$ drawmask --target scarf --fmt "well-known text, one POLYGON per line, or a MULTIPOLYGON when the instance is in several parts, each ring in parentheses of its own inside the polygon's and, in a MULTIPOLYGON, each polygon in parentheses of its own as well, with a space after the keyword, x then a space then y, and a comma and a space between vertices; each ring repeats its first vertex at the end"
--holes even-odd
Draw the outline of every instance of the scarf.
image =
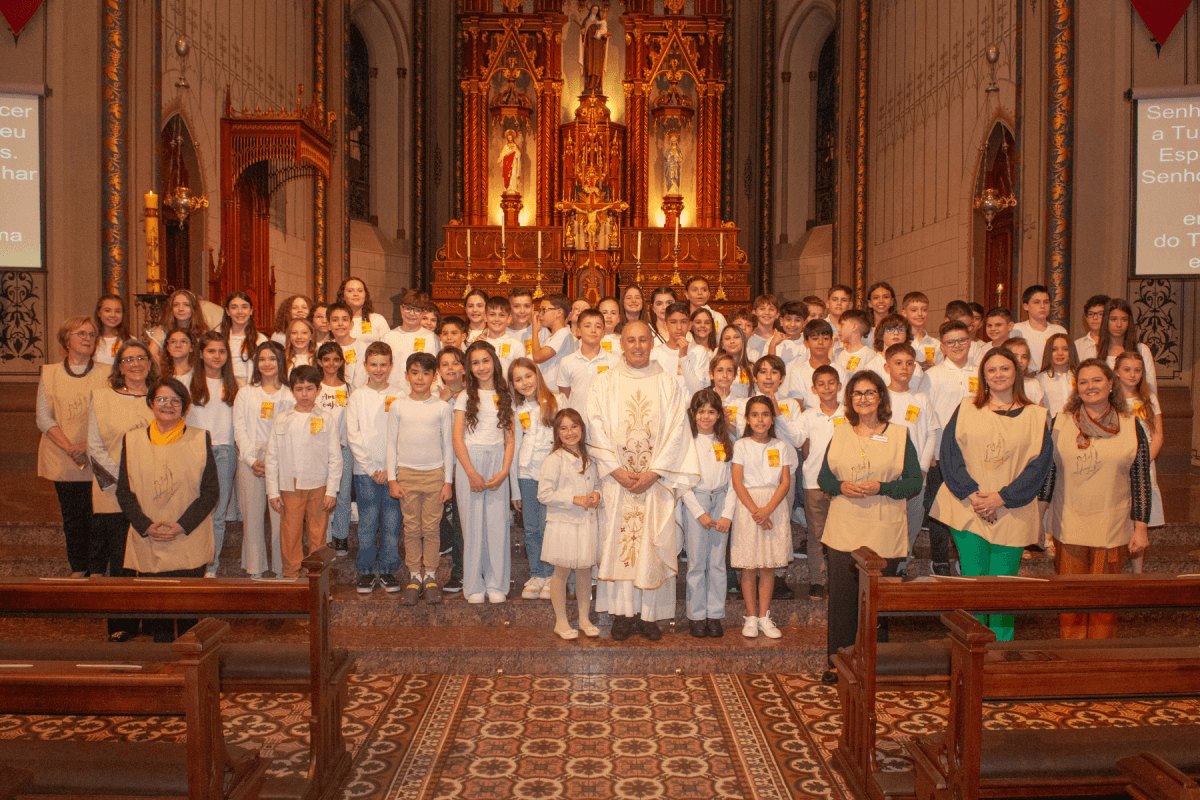
POLYGON ((1091 445, 1091 439, 1096 438, 1103 439, 1112 437, 1120 432, 1120 420, 1117 411, 1110 405, 1105 413, 1098 418, 1093 418, 1083 405, 1073 413, 1073 419, 1079 431, 1077 438, 1077 446, 1079 450, 1087 450, 1091 445))
POLYGON ((171 444, 179 440, 182 436, 185 428, 184 421, 181 419, 173 428, 165 433, 160 432, 156 421, 148 427, 150 441, 156 445, 162 446, 171 444))

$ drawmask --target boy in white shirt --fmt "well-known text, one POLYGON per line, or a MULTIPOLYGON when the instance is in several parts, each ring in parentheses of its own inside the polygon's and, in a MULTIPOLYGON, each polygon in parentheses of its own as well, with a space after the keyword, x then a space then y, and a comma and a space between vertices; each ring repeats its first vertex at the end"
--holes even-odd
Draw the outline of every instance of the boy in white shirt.
POLYGON ((1047 340, 1056 333, 1067 334, 1067 330, 1060 325, 1048 322, 1051 306, 1051 299, 1049 291, 1044 285, 1033 285, 1026 288, 1022 294, 1022 306, 1029 318, 1014 325, 1012 335, 1021 337, 1027 341, 1031 354, 1031 369, 1033 373, 1041 372, 1041 360, 1047 340))
POLYGON ((755 299, 752 306, 752 313, 756 321, 756 327, 753 334, 749 338, 746 346, 748 358, 752 364, 764 355, 768 354, 768 347, 776 334, 775 323, 779 316, 779 306, 778 302, 773 294, 764 294, 755 299))
POLYGON ((402 605, 415 605, 422 594, 427 604, 441 603, 441 589, 434 577, 440 560, 440 528, 443 506, 452 496, 454 461, 452 438, 452 412, 449 404, 431 393, 437 366, 436 358, 428 353, 413 353, 407 357, 405 373, 410 393, 393 402, 388 412, 386 461, 390 496, 399 500, 404 526, 404 547, 406 564, 410 576, 401 598, 402 605))
POLYGON ((835 284, 828 290, 826 309, 828 314, 826 318, 836 332, 839 326, 842 315, 853 306, 852 291, 848 286, 841 284, 835 284))
POLYGON ((595 377, 618 363, 618 358, 602 347, 605 325, 602 313, 594 308, 580 312, 579 325, 581 333, 580 349, 563 358, 559 365, 558 376, 558 389, 568 400, 567 405, 585 415, 588 393, 595 377))
POLYGON ((942 356, 938 340, 928 334, 926 329, 929 313, 929 301, 926 295, 920 292, 910 292, 904 296, 901 306, 901 315, 907 319, 912 328, 912 343, 918 364, 925 372, 941 360, 942 356))
POLYGON ((341 478, 342 457, 337 424, 332 415, 314 406, 322 375, 319 368, 307 365, 294 368, 291 375, 291 391, 296 405, 275 418, 265 460, 265 473, 268 501, 272 509, 280 513, 281 545, 284 578, 297 578, 304 557, 303 536, 306 531, 310 547, 318 547, 324 542, 329 513, 335 506, 341 478))
POLYGON ((962 300, 952 300, 946 306, 946 321, 957 320, 967 325, 970 338, 969 352, 968 357, 971 364, 978 364, 987 348, 984 342, 980 341, 972 332, 975 327, 974 322, 974 315, 969 303, 962 300))
POLYGON ((401 519, 399 503, 389 494, 386 464, 387 422, 391 404, 407 393, 402 388, 388 384, 393 365, 388 344, 376 341, 365 350, 367 382, 351 395, 345 413, 348 440, 354 459, 353 482, 359 513, 357 567, 360 573, 356 591, 366 594, 373 591, 377 583, 390 593, 401 589, 394 575, 399 565, 399 534, 401 519))
POLYGON ((436 357, 441 348, 439 339, 433 332, 422 325, 423 308, 429 303, 428 293, 410 289, 405 292, 401 302, 401 325, 385 334, 381 339, 391 347, 394 363, 405 364, 410 353, 419 352, 430 353, 436 357))
POLYGON ((707 279, 702 276, 693 276, 688 279, 685 288, 685 292, 689 308, 689 316, 700 308, 704 308, 709 311, 713 318, 714 328, 714 333, 718 338, 728 323, 725 317, 719 312, 708 306, 711 294, 707 279))
POLYGON ((530 356, 529 342, 532 335, 531 321, 534 309, 532 291, 526 287, 513 287, 508 294, 511 317, 508 327, 508 335, 522 343, 523 355, 530 356))
POLYGON ((453 315, 445 317, 442 321, 438 331, 439 351, 451 347, 464 351, 466 346, 467 326, 466 321, 459 317, 453 315))
POLYGON ((804 343, 803 330, 807 320, 807 310, 803 302, 789 301, 782 306, 780 313, 780 325, 782 332, 776 331, 768 346, 767 354, 777 355, 784 361, 789 373, 800 366, 799 362, 808 360, 808 350, 804 343))
POLYGON ((367 379, 362 362, 363 351, 366 347, 366 343, 361 343, 351 335, 353 325, 351 308, 343 303, 334 303, 327 307, 327 315, 332 336, 343 352, 345 381, 356 388, 364 384, 367 379))
POLYGON ((831 499, 819 487, 817 481, 835 426, 846 422, 843 408, 839 400, 842 386, 841 376, 832 365, 826 364, 816 368, 812 374, 811 392, 815 399, 815 405, 802 413, 799 433, 803 440, 801 473, 803 477, 805 516, 807 523, 807 560, 810 578, 809 597, 816 599, 825 597, 826 571, 821 541, 831 499))
POLYGON ((879 357, 873 348, 867 346, 862 338, 870 327, 870 319, 865 311, 850 308, 841 315, 839 329, 842 348, 833 361, 834 365, 846 376, 865 369, 874 369, 879 357))
POLYGON ((985 349, 998 348, 1011 336, 1014 326, 1012 313, 1007 308, 997 307, 988 312, 985 318, 984 329, 989 342, 985 349))
POLYGON ((485 305, 485 320, 487 327, 484 339, 494 347, 501 362, 503 373, 507 379, 509 367, 514 359, 525 355, 524 344, 518 339, 509 334, 509 324, 511 320, 510 303, 505 297, 494 296, 489 298, 485 305))
MULTIPOLYGON (((889 379, 888 387, 892 411, 891 422, 905 427, 917 453, 921 467, 923 483, 935 456, 935 449, 940 428, 928 397, 922 392, 911 390, 910 383, 916 367, 915 354, 911 346, 903 342, 889 347, 885 353, 884 367, 889 379)), ((925 496, 923 491, 909 498, 907 506, 909 556, 901 566, 901 571, 905 571, 912 558, 913 546, 921 528, 924 515, 923 501, 925 496)))
MULTIPOLYGON (((834 341, 833 332, 829 323, 824 318, 808 321, 803 330, 803 337, 810 356, 806 362, 798 365, 797 369, 789 369, 784 395, 798 399, 806 409, 815 407, 817 403, 813 391, 815 372, 819 367, 832 364, 830 356, 834 341)), ((845 376, 839 368, 834 367, 841 383, 845 376)))
POLYGON ((541 301, 541 310, 532 320, 532 341, 530 357, 539 367, 547 386, 557 386, 558 374, 558 366, 563 358, 574 350, 574 339, 565 321, 571 309, 571 302, 563 294, 553 294, 541 301), (543 330, 548 330, 548 336, 543 343, 541 336, 543 330))
POLYGON ((689 341, 687 337, 691 326, 687 303, 677 302, 669 305, 666 311, 666 322, 670 339, 653 348, 652 357, 668 375, 674 375, 679 385, 689 399, 695 392, 709 384, 708 366, 711 357, 703 346, 689 341))

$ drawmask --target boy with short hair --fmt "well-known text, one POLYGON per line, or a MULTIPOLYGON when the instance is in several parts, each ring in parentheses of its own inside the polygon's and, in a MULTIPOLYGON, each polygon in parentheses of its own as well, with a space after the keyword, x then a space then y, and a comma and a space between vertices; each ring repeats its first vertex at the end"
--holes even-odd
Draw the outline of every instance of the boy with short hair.
POLYGON ((946 321, 955 320, 960 321, 967 325, 971 339, 969 359, 971 363, 978 364, 986 348, 985 344, 974 335, 975 328, 973 311, 968 303, 962 300, 953 300, 946 305, 946 321))
POLYGON ((439 350, 452 347, 462 350, 466 347, 467 325, 466 320, 454 315, 444 317, 437 333, 439 340, 439 350))
POLYGON ((571 303, 565 295, 556 293, 541 300, 541 310, 532 318, 531 347, 530 357, 540 368, 545 384, 550 388, 558 385, 558 367, 562 359, 574 350, 574 339, 566 322, 567 317, 571 309, 571 303), (543 342, 542 333, 543 329, 548 333, 543 342))
POLYGON ((870 328, 870 318, 866 312, 858 309, 849 309, 840 316, 839 332, 843 348, 832 361, 845 376, 866 369, 877 369, 880 356, 863 342, 863 337, 870 328))
POLYGON ((416 352, 426 352, 436 356, 441 348, 440 342, 434 334, 422 325, 423 308, 429 303, 428 294, 422 291, 410 289, 404 293, 401 302, 401 326, 391 329, 381 340, 390 345, 395 363, 406 363, 409 354, 416 352))
POLYGON ((567 398, 567 405, 586 417, 588 393, 591 385, 596 376, 617 365, 620 355, 611 353, 602 346, 606 321, 599 310, 589 309, 581 312, 578 322, 581 333, 579 349, 564 357, 559 364, 557 390, 567 398))
POLYGON ((453 420, 450 405, 431 392, 437 369, 437 359, 429 353, 417 352, 407 356, 405 373, 409 388, 408 396, 396 398, 387 414, 386 467, 390 497, 399 500, 404 527, 404 550, 409 579, 401 598, 402 605, 415 605, 422 595, 428 605, 441 603, 441 589, 436 580, 436 572, 440 559, 440 528, 443 506, 453 495, 454 460, 452 440, 453 420))
POLYGON ((789 371, 792 371, 794 362, 807 360, 808 352, 803 339, 803 329, 807 319, 807 309, 802 302, 789 301, 780 308, 780 326, 783 330, 776 332, 768 346, 768 354, 777 355, 783 360, 789 371))
POLYGON ((812 392, 814 376, 817 369, 823 366, 833 366, 838 375, 839 383, 844 381, 845 375, 841 369, 833 365, 830 356, 834 343, 832 327, 826 320, 820 319, 808 322, 803 329, 803 337, 810 356, 807 361, 797 365, 796 370, 788 369, 785 395, 800 400, 805 409, 815 407, 819 402, 812 392))
POLYGON ((655 347, 652 352, 652 357, 668 375, 673 375, 688 398, 701 389, 709 385, 710 380, 708 367, 711 359, 709 352, 701 345, 687 341, 691 325, 688 304, 684 302, 677 302, 669 305, 666 311, 666 321, 669 338, 655 347))
POLYGON ((401 518, 399 503, 389 494, 386 458, 388 413, 392 404, 407 392, 388 383, 393 364, 390 347, 385 342, 374 342, 365 350, 367 382, 350 396, 345 415, 349 445, 354 458, 353 483, 359 514, 357 567, 360 574, 356 591, 366 594, 373 591, 377 583, 390 593, 399 591, 401 587, 393 574, 399 566, 399 533, 401 518))
POLYGON ((485 306, 485 319, 487 327, 485 338, 495 349, 505 376, 507 376, 508 369, 514 359, 524 354, 524 344, 509 333, 508 325, 511 319, 510 303, 505 297, 493 296, 488 299, 485 306))
POLYGON ((844 284, 834 284, 829 290, 827 296, 827 315, 826 319, 833 327, 836 332, 838 328, 841 316, 853 306, 852 290, 844 284))
POLYGON ((743 333, 748 341, 753 334, 756 323, 750 311, 746 308, 738 307, 730 315, 728 319, 728 324, 737 326, 743 333))
MULTIPOLYGON (((1041 359, 1048 339, 1057 333, 1067 334, 1067 330, 1060 325, 1048 322, 1051 306, 1051 298, 1048 288, 1043 285, 1036 284, 1026 288, 1022 294, 1022 307, 1028 316, 1026 320, 1016 323, 1011 335, 1025 339, 1029 346, 1031 354, 1031 369, 1035 374, 1041 370, 1041 359)), ((1106 330, 1102 327, 1102 335, 1106 330)))
MULTIPOLYGON (((802 412, 798 431, 802 444, 803 459, 801 472, 803 480, 805 517, 807 524, 807 561, 810 581, 809 596, 815 600, 825 597, 826 569, 821 541, 829 509, 831 498, 819 489, 818 477, 822 467, 825 452, 833 436, 835 425, 846 424, 843 407, 840 401, 842 387, 841 376, 835 367, 827 364, 815 368, 811 374, 811 394, 815 398, 813 406, 802 412)), ((821 324, 828 326, 827 322, 820 320, 821 324)))
POLYGON ((984 330, 989 341, 984 352, 989 349, 999 347, 1011 336, 1014 326, 1013 315, 1007 308, 997 307, 989 311, 985 317, 984 330))
POLYGON ((707 279, 702 276, 696 275, 689 278, 685 287, 685 292, 689 306, 689 315, 702 308, 708 310, 713 317, 714 333, 719 337, 721 332, 728 323, 725 317, 719 312, 713 309, 708 305, 711 295, 710 289, 707 279))
MULTIPOLYGON (((940 428, 928 397, 925 393, 910 388, 910 383, 916 368, 915 353, 909 344, 897 343, 888 348, 884 355, 884 368, 888 377, 888 390, 891 401, 892 415, 891 422, 905 427, 918 455, 924 482, 933 461, 940 428)), ((920 532, 924 515, 924 490, 908 499, 907 508, 909 555, 902 565, 900 570, 906 570, 911 561, 915 541, 920 532)))
POLYGON ((429 300, 424 303, 421 315, 421 327, 430 332, 436 332, 441 323, 441 313, 437 306, 429 300))
POLYGON ((342 456, 337 423, 332 416, 315 405, 322 376, 321 370, 315 366, 303 365, 292 369, 290 387, 296 406, 275 417, 265 459, 265 476, 268 500, 272 509, 280 514, 280 536, 284 578, 297 578, 305 554, 303 540, 305 532, 311 548, 319 547, 325 540, 329 513, 335 506, 342 475, 342 456))
POLYGON ((756 298, 752 305, 752 313, 756 321, 756 328, 747 341, 747 355, 751 363, 755 363, 760 358, 767 353, 768 347, 776 333, 775 323, 779 316, 779 304, 774 294, 763 294, 756 298))
POLYGON ((351 334, 353 329, 353 313, 347 304, 334 302, 327 307, 327 317, 331 334, 335 342, 342 348, 343 353, 345 380, 356 389, 367 381, 361 357, 365 348, 365 343, 360 344, 351 334))
POLYGON ((526 287, 513 287, 508 294, 511 317, 508 327, 508 335, 520 342, 523 348, 521 352, 528 357, 532 348, 527 344, 532 335, 532 327, 531 322, 534 311, 534 303, 531 290, 526 287))
POLYGON ((803 298, 800 302, 807 308, 807 316, 805 320, 805 324, 815 319, 820 319, 824 317, 826 313, 827 305, 824 300, 815 295, 810 295, 803 298))
POLYGON ((925 371, 941 361, 940 342, 929 334, 926 329, 929 313, 929 299, 923 292, 910 292, 905 295, 901 304, 901 315, 907 319, 912 329, 913 334, 910 342, 914 349, 918 365, 925 371))

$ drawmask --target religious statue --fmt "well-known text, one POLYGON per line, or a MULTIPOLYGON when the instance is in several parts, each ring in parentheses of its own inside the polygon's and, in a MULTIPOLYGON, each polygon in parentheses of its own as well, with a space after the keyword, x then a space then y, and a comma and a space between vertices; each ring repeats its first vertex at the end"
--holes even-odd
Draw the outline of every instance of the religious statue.
POLYGON ((607 10, 603 10, 599 4, 593 4, 587 17, 581 25, 580 40, 580 61, 584 78, 584 93, 603 94, 603 81, 606 68, 610 35, 607 24, 607 10))
POLYGON ((501 151, 499 161, 502 171, 503 184, 505 192, 520 193, 521 187, 521 151, 516 142, 516 132, 510 129, 505 132, 505 144, 501 151))
POLYGON ((665 156, 665 178, 667 194, 679 194, 681 185, 682 155, 679 149, 679 137, 676 133, 669 137, 670 147, 665 156))

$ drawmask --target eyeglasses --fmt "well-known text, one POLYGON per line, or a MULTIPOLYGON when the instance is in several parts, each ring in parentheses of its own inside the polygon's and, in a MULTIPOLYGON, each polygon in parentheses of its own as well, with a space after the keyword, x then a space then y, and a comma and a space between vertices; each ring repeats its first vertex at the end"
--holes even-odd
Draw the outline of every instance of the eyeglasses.
POLYGON ((177 397, 165 397, 162 396, 154 398, 155 404, 161 406, 182 407, 182 400, 177 397))
POLYGON ((851 392, 852 399, 864 399, 868 400, 878 398, 879 394, 878 390, 871 389, 869 390, 851 392))
POLYGON ((402 311, 406 313, 423 313, 425 310, 419 307, 409 306, 402 306, 402 311))
POLYGON ((137 356, 127 356, 120 359, 120 363, 125 364, 132 364, 146 362, 150 360, 147 356, 143 355, 137 356))
POLYGON ((942 343, 944 347, 955 347, 964 346, 968 344, 970 340, 969 338, 957 338, 959 339, 944 340, 942 343))
POLYGON ((1103 309, 1099 310, 1091 311, 1085 313, 1086 318, 1099 318, 1103 317, 1103 309))
POLYGON ((93 331, 84 331, 76 331, 72 333, 73 336, 77 336, 84 339, 93 339, 97 337, 97 333, 93 331))
POLYGON ((883 329, 883 333, 906 333, 907 329, 903 327, 887 327, 883 329))

